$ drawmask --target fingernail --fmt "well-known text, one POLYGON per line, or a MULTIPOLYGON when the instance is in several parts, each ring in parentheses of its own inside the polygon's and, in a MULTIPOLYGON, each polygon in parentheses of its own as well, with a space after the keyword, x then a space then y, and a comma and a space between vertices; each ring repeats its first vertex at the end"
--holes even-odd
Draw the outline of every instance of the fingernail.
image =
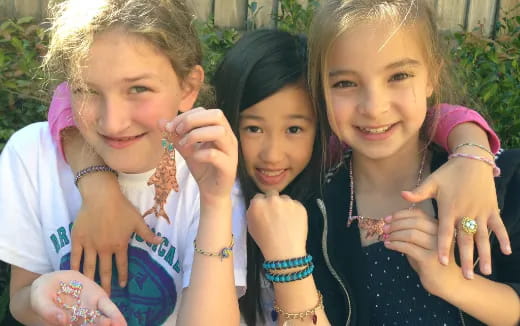
POLYGON ((391 222, 392 218, 392 215, 390 215, 385 217, 384 216, 384 221, 388 223, 391 222))
POLYGON ((511 249, 510 245, 507 245, 505 248, 506 254, 510 254, 512 253, 512 249, 511 249))
POLYGON ((59 312, 56 314, 56 318, 57 322, 61 325, 64 325, 65 321, 65 317, 64 317, 63 313, 59 312))
POLYGON ((179 134, 183 133, 184 129, 184 123, 180 123, 177 127, 176 129, 176 133, 179 134))
POLYGON ((187 142, 187 140, 185 136, 184 138, 183 138, 179 141, 179 145, 184 146, 187 142))
POLYGON ((491 268, 490 264, 488 264, 486 263, 483 267, 483 273, 487 275, 491 274, 491 268))
POLYGON ((467 279, 472 280, 474 278, 474 274, 473 270, 469 270, 465 272, 465 275, 467 279))
POLYGON ((385 241, 389 238, 389 234, 385 233, 382 235, 382 239, 385 241))
POLYGON ((168 122, 167 124, 166 122, 165 128, 167 131, 172 132, 173 130, 172 131, 173 127, 173 122, 168 122))
POLYGON ((383 231, 386 235, 387 232, 388 234, 390 230, 390 226, 389 224, 385 224, 384 226, 383 224, 383 231))
POLYGON ((384 243, 385 246, 387 246, 391 245, 391 241, 387 240, 385 240, 384 243))
POLYGON ((449 263, 448 257, 444 255, 440 257, 441 264, 447 266, 449 263))
POLYGON ((120 283, 120 287, 123 288, 126 286, 126 281, 121 281, 120 283))

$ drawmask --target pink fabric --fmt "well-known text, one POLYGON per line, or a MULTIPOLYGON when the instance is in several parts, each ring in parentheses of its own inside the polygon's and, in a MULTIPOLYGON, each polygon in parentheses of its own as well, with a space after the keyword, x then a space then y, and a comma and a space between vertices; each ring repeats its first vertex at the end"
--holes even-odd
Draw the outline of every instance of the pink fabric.
POLYGON ((63 159, 66 160, 63 150, 61 135, 61 131, 70 127, 75 127, 71 105, 70 90, 66 82, 62 82, 55 90, 53 96, 49 109, 48 115, 48 119, 51 135, 54 142, 58 147, 63 159))
POLYGON ((461 123, 472 122, 476 124, 481 128, 487 132, 488 138, 490 145, 491 151, 496 154, 500 148, 500 139, 484 118, 480 114, 475 111, 459 105, 442 104, 440 107, 440 117, 436 132, 434 136, 434 141, 448 151, 448 136, 452 129, 461 123))

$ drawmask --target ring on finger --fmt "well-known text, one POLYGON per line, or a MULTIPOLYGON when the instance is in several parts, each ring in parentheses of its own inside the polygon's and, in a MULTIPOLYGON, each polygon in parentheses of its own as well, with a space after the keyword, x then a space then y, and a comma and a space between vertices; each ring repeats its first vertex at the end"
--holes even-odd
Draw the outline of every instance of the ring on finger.
POLYGON ((475 219, 465 216, 461 219, 460 223, 460 227, 465 233, 473 235, 477 232, 478 228, 478 225, 475 219))

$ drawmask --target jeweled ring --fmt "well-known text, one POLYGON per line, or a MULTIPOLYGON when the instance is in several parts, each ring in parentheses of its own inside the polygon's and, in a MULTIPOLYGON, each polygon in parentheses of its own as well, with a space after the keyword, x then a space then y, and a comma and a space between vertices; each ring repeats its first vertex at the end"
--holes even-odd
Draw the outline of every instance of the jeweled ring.
POLYGON ((467 233, 472 235, 476 233, 478 228, 478 225, 475 219, 470 218, 465 216, 466 217, 462 217, 461 223, 461 227, 463 231, 467 233))

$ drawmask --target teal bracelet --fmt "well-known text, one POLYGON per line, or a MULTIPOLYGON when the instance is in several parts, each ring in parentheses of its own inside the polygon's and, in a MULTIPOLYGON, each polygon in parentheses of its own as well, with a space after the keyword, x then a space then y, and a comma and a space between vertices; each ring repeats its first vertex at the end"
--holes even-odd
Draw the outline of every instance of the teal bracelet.
POLYGON ((266 272, 265 275, 266 279, 272 282, 277 283, 285 283, 304 279, 310 275, 311 275, 314 269, 314 264, 311 262, 305 269, 301 271, 288 274, 273 274, 269 272, 266 272))
POLYGON ((310 264, 312 261, 312 256, 310 255, 306 255, 306 256, 284 260, 272 261, 265 261, 263 264, 263 268, 267 271, 272 270, 276 270, 287 269, 306 266, 310 264))

